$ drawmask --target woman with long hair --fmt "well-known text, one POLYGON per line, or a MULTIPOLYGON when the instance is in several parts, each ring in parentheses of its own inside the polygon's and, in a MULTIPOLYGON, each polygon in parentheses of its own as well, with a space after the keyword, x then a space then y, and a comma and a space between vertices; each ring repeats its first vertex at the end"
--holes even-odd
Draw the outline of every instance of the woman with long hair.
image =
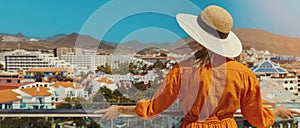
POLYGON ((242 46, 240 41, 236 35, 231 31, 233 24, 231 15, 224 9, 218 6, 212 5, 204 9, 199 16, 187 14, 178 14, 176 18, 181 28, 195 40, 188 44, 190 46, 194 56, 178 63, 166 76, 164 81, 152 99, 146 100, 144 99, 137 102, 136 106, 112 106, 104 110, 99 110, 94 113, 104 113, 103 118, 113 119, 121 113, 123 114, 136 115, 145 119, 152 119, 173 104, 177 100, 179 100, 181 109, 185 115, 181 125, 182 128, 224 128, 235 128, 237 125, 233 117, 237 110, 240 109, 243 117, 256 127, 267 127, 272 125, 276 116, 283 118, 292 118, 294 114, 300 113, 283 107, 276 107, 272 112, 269 108, 263 107, 259 81, 251 70, 233 59, 232 58, 239 56, 242 50, 242 46))

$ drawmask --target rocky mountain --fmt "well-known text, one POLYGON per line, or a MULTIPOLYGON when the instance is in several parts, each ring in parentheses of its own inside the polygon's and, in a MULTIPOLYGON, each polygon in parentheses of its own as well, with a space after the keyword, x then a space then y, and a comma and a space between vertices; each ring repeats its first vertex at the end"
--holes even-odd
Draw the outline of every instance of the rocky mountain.
POLYGON ((55 41, 62 39, 64 37, 68 35, 65 34, 56 34, 56 35, 46 38, 46 40, 55 41))
MULTIPOLYGON (((262 30, 250 29, 237 28, 232 31, 239 37, 241 41, 244 49, 248 49, 252 47, 258 50, 267 50, 271 53, 273 53, 283 55, 289 55, 300 56, 300 49, 299 51, 300 45, 300 38, 297 38, 280 35, 275 34, 265 31, 262 30)), ((176 46, 182 46, 172 50, 174 51, 172 52, 185 53, 190 52, 190 48, 182 42, 190 42, 193 40, 189 38, 187 38, 177 42, 176 46)))
MULTIPOLYGON (((147 48, 151 47, 155 47, 169 50, 170 52, 179 53, 185 53, 190 52, 190 48, 185 44, 194 40, 190 38, 185 38, 181 39, 176 42, 158 43, 142 43, 136 40, 128 42, 119 43, 115 43, 103 41, 100 41, 90 36, 84 35, 80 35, 76 33, 74 33, 67 35, 61 34, 48 38, 44 40, 37 40, 33 41, 29 39, 22 36, 6 35, 0 34, 0 50, 9 50, 18 48, 18 43, 20 48, 33 50, 40 49, 52 49, 60 47, 76 47, 97 49, 101 53, 135 53, 147 48)), ((298 50, 300 47, 300 38, 296 38, 274 34, 266 31, 261 30, 237 28, 232 31, 238 36, 242 43, 244 49, 248 49, 252 47, 259 50, 268 50, 272 53, 287 55, 293 55, 300 56, 300 50, 298 50)))
POLYGON ((22 33, 19 33, 15 35, 3 34, 0 35, 0 42, 20 42, 29 41, 29 39, 24 37, 22 33))
MULTIPOLYGON (((96 49, 100 52, 105 52, 103 53, 111 52, 115 49, 116 45, 117 44, 96 40, 98 39, 93 38, 89 36, 81 35, 74 33, 73 33, 69 35, 56 35, 45 40, 31 41, 31 39, 23 38, 25 37, 9 36, 9 37, 13 39, 9 40, 0 40, 0 50, 8 50, 17 49, 18 47, 24 49, 29 50, 48 49, 48 50, 61 47, 72 47, 83 48, 96 49)), ((5 35, 0 35, 0 39, 4 37, 8 37, 5 35)))
POLYGON ((273 53, 288 55, 295 55, 299 56, 300 54, 300 49, 299 51, 300 45, 300 38, 289 37, 275 34, 265 31, 261 30, 249 29, 234 29, 234 33, 238 36, 243 44, 243 47, 246 49, 253 47, 256 49, 261 50, 267 50, 273 53))

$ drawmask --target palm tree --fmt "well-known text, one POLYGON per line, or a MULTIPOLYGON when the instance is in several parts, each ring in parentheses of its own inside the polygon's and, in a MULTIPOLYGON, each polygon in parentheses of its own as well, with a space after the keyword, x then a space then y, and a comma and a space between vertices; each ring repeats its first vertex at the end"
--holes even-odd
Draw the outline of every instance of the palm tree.
POLYGON ((100 71, 105 73, 108 74, 112 74, 111 66, 107 63, 104 64, 106 65, 97 66, 97 70, 94 72, 100 72, 100 71))

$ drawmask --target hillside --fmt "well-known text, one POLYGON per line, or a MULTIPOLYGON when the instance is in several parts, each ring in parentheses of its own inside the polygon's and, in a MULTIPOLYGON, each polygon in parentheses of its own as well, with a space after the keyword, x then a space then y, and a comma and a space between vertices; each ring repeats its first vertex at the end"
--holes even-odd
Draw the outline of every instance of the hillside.
POLYGON ((300 49, 299 51, 300 45, 300 38, 296 38, 279 35, 271 33, 266 31, 250 29, 234 29, 234 33, 239 37, 243 45, 243 48, 246 49, 253 47, 256 49, 261 50, 268 50, 272 53, 282 54, 287 55, 295 55, 300 56, 300 49))
MULTIPOLYGON (((94 38, 89 36, 72 33, 73 34, 66 35, 62 34, 56 35, 47 39, 34 41, 21 37, 14 36, 16 37, 7 36, 5 40, 2 38, 6 35, 0 34, 0 50, 9 50, 18 48, 19 43, 20 48, 33 50, 40 49, 52 49, 60 47, 76 47, 97 49, 100 53, 135 53, 146 48, 152 47, 156 47, 169 50, 170 52, 179 53, 186 53, 190 51, 189 48, 185 45, 187 41, 188 42, 192 41, 191 38, 185 38, 181 39, 176 42, 156 43, 142 43, 136 40, 128 42, 124 42, 119 44, 105 41, 100 41, 94 38)), ((300 56, 300 50, 298 50, 300 47, 300 38, 296 38, 279 35, 275 34, 262 30, 248 29, 237 28, 232 31, 241 39, 243 46, 244 50, 252 47, 259 50, 268 50, 272 53, 300 56)))

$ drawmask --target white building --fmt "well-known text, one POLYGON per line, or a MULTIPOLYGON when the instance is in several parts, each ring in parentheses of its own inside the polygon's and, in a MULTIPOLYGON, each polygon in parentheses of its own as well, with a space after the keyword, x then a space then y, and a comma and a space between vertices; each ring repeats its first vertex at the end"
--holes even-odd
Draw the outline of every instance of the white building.
POLYGON ((56 107, 56 103, 63 101, 64 101, 65 98, 70 97, 68 98, 83 97, 84 95, 84 89, 79 83, 69 82, 57 82, 52 84, 44 82, 37 82, 33 83, 29 83, 25 85, 20 86, 16 89, 10 89, 0 90, 0 109, 55 109, 56 107))
POLYGON ((79 83, 73 82, 56 82, 52 84, 51 84, 50 88, 52 88, 52 92, 51 93, 55 95, 58 98, 54 100, 57 102, 64 101, 64 99, 67 97, 73 98, 78 97, 83 97, 84 95, 84 89, 79 83))
POLYGON ((131 83, 144 82, 144 84, 148 84, 149 81, 154 81, 157 76, 158 76, 157 74, 152 72, 149 72, 145 75, 134 75, 130 73, 129 73, 125 75, 119 75, 115 74, 113 75, 105 74, 98 76, 100 79, 103 78, 107 78, 111 80, 112 80, 112 82, 122 86, 122 85, 127 86, 131 86, 130 82, 131 83))
POLYGON ((57 108, 55 106, 54 99, 55 101, 54 95, 49 91, 52 91, 48 88, 43 86, 38 86, 40 87, 25 88, 17 90, 15 91, 18 92, 21 96, 20 105, 20 109, 53 109, 57 108))
POLYGON ((100 87, 104 87, 104 86, 110 89, 110 90, 114 90, 118 88, 118 87, 115 83, 114 84, 112 80, 104 77, 103 77, 99 79, 97 79, 98 86, 93 86, 92 93, 92 94, 97 92, 98 91, 100 87))
POLYGON ((14 89, 12 89, 0 90, 0 109, 55 109, 54 98, 52 94, 50 93, 50 89, 46 87, 42 86, 35 87, 31 86, 26 86, 26 88, 14 89))
MULTIPOLYGON (((120 64, 124 63, 128 63, 141 64, 153 65, 153 63, 145 61, 141 59, 137 58, 133 56, 125 55, 112 54, 110 55, 96 55, 95 58, 95 65, 98 66, 105 65, 106 63, 111 66, 112 70, 113 69, 119 68, 120 64)), ((140 65, 141 68, 144 65, 140 65)))
POLYGON ((277 64, 273 62, 268 59, 266 59, 260 63, 253 66, 251 69, 255 74, 259 80, 260 81, 270 80, 271 81, 280 84, 278 85, 282 85, 283 88, 292 92, 296 94, 298 93, 298 77, 294 74, 290 73, 286 70, 280 67, 279 64, 277 64))
POLYGON ((53 68, 51 67, 60 68, 71 68, 71 64, 67 62, 60 60, 52 54, 48 53, 44 53, 37 51, 29 51, 17 49, 17 50, 6 53, 4 53, 5 57, 5 71, 13 72, 21 69, 25 70, 29 70, 31 68, 53 68))
POLYGON ((59 47, 61 48, 56 48, 54 49, 54 53, 56 57, 60 57, 62 55, 69 54, 73 54, 73 49, 68 47, 59 47))
POLYGON ((95 55, 91 55, 77 54, 64 54, 66 55, 62 55, 59 57, 61 61, 62 60, 63 60, 70 63, 74 68, 79 69, 85 70, 86 69, 95 70, 96 68, 94 60, 95 60, 95 55))
POLYGON ((263 96, 263 99, 268 101, 269 102, 274 102, 278 103, 281 102, 285 103, 290 102, 299 102, 299 99, 290 91, 282 89, 282 86, 277 83, 272 82, 272 81, 267 80, 260 82, 261 92, 263 96))
POLYGON ((7 90, 0 90, 0 109, 10 109, 19 108, 21 107, 17 105, 20 105, 20 101, 21 99, 20 94, 19 94, 15 92, 10 89, 5 89, 7 90))

